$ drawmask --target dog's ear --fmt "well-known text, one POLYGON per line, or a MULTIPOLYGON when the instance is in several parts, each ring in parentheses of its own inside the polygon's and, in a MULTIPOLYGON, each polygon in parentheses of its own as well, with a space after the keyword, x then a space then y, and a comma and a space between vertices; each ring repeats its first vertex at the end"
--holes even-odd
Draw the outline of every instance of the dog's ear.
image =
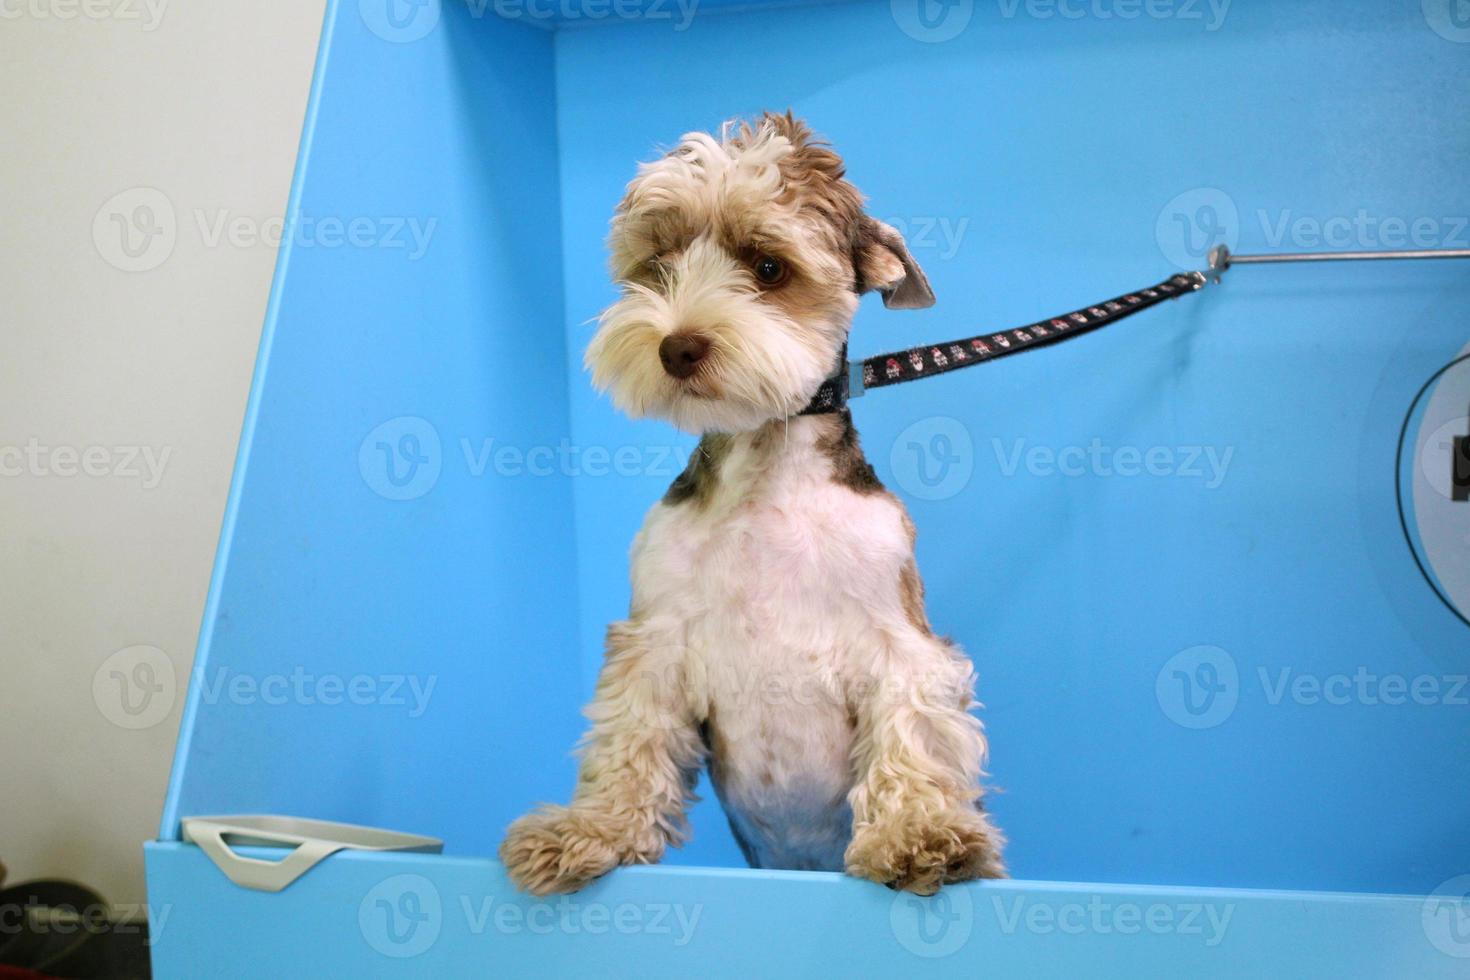
POLYGON ((854 253, 854 263, 860 291, 876 289, 881 293, 886 307, 894 309, 922 309, 934 305, 935 298, 925 274, 915 261, 898 231, 889 225, 864 214, 860 219, 854 253))

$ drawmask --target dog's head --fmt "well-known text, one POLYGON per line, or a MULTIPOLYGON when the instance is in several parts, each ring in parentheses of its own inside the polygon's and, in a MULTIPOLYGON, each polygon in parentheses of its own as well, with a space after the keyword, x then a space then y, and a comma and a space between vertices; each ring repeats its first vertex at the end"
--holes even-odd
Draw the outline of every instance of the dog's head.
POLYGON ((616 212, 609 241, 614 276, 623 292, 605 312, 585 358, 595 383, 632 417, 663 417, 686 431, 741 432, 799 412, 837 365, 860 293, 876 288, 890 308, 922 308, 934 303, 928 282, 895 229, 864 214, 861 193, 845 180, 842 159, 790 115, 766 114, 754 123, 727 124, 720 138, 693 132, 661 159, 642 165, 616 212))

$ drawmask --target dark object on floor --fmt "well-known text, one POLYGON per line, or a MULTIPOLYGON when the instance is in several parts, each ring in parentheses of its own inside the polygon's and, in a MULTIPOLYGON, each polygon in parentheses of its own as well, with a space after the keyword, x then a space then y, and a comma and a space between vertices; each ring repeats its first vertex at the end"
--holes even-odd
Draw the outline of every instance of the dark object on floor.
MULTIPOLYGON (((146 980, 150 976, 147 923, 113 921, 110 906, 97 893, 77 883, 59 880, 35 880, 0 888, 0 980, 45 980, 49 978, 75 978, 79 980, 146 980)), ((5 883, 6 869, 0 863, 0 887, 5 883)))

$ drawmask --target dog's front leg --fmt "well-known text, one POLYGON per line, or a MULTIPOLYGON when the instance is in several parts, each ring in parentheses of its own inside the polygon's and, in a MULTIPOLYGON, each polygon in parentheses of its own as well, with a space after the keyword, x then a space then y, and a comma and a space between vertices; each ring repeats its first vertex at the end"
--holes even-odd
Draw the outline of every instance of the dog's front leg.
POLYGON ((512 879, 523 889, 539 895, 572 891, 621 864, 656 863, 669 843, 680 844, 687 834, 684 812, 704 752, 684 685, 682 653, 646 625, 632 620, 609 627, 606 658, 593 700, 585 712, 593 724, 582 743, 579 781, 570 807, 547 805, 511 824, 499 853, 512 879))
POLYGON ((967 711, 973 703, 971 666, 961 655, 936 637, 916 630, 898 636, 890 635, 875 661, 872 682, 854 693, 853 703, 858 729, 854 751, 857 781, 849 797, 853 814, 853 837, 844 857, 848 873, 919 894, 934 894, 942 884, 979 878, 1006 876, 1001 854, 1003 839, 980 806, 982 765, 986 744, 979 721, 967 711))

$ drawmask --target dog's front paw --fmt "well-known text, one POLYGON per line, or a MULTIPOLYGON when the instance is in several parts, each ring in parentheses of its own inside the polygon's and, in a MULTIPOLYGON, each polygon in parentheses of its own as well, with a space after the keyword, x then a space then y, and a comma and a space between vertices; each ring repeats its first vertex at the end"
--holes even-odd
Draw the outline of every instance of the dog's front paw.
POLYGON ((944 884, 983 878, 1005 878, 1006 872, 1001 856, 1002 839, 982 812, 966 808, 928 816, 919 813, 871 822, 858 829, 846 851, 845 862, 847 873, 919 895, 933 895, 944 884))
POLYGON ((499 850, 500 857, 515 885, 537 896, 575 891, 621 864, 646 863, 651 857, 623 844, 626 829, 605 815, 575 807, 549 806, 518 819, 511 825, 499 850))

